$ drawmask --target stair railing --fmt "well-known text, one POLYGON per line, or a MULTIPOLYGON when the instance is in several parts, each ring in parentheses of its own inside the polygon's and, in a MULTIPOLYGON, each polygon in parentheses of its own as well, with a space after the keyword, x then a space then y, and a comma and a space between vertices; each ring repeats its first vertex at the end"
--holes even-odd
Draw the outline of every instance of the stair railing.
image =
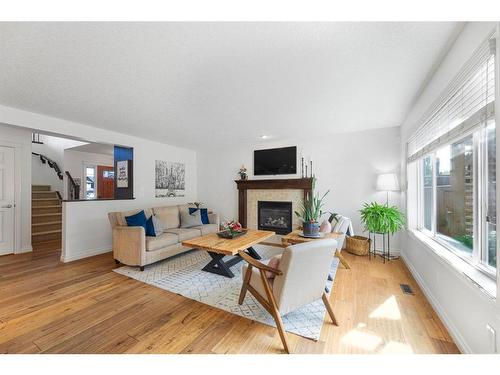
POLYGON ((66 176, 67 174, 68 180, 68 195, 70 200, 76 200, 80 199, 80 187, 74 180, 69 171, 65 171, 66 176))
POLYGON ((32 152, 32 155, 38 156, 42 164, 46 164, 55 171, 57 175, 60 180, 63 180, 63 176, 62 172, 57 163, 44 155, 38 153, 32 152))

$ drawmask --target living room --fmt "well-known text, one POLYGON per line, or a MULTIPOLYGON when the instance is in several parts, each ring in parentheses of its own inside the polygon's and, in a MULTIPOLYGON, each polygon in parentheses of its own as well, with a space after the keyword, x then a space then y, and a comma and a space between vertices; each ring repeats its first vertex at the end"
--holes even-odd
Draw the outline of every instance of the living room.
POLYGON ((434 354, 498 354, 500 321, 496 224, 496 120, 499 70, 497 60, 499 21, 409 21, 398 17, 392 22, 154 22, 14 22, 0 22, 0 173, 1 178, 0 289, 0 352, 7 354, 146 354, 322 354, 335 361, 335 354, 434 354))

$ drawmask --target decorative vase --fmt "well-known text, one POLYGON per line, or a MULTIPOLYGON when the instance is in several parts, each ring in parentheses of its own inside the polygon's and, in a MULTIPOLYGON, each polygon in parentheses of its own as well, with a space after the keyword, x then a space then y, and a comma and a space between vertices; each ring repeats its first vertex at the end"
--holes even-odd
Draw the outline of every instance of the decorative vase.
POLYGON ((304 222, 303 225, 303 232, 305 236, 318 236, 319 234, 320 224, 317 222, 304 222))
POLYGON ((245 174, 241 173, 240 176, 240 180, 247 180, 248 177, 246 173, 245 174))
POLYGON ((330 233, 332 230, 332 226, 329 220, 324 220, 321 225, 319 231, 323 233, 330 233))

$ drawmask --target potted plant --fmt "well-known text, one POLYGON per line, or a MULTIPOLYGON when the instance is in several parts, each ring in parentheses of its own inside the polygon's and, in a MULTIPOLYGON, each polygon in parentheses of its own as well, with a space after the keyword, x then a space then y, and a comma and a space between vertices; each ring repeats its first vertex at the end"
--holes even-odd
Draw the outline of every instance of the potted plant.
POLYGON ((313 184, 312 188, 313 194, 307 194, 298 210, 300 211, 295 211, 295 213, 300 219, 303 223, 303 232, 304 236, 310 236, 315 237, 319 236, 319 232, 320 226, 319 220, 322 214, 323 201, 326 196, 329 192, 328 191, 320 197, 319 194, 314 194, 315 183, 316 179, 313 177, 313 184))
POLYGON ((389 233, 393 234, 399 230, 402 229, 405 223, 405 217, 398 207, 394 206, 389 206, 385 204, 379 204, 375 202, 370 203, 365 203, 362 210, 360 210, 361 216, 361 220, 364 225, 366 230, 373 233, 382 233, 384 234, 389 233))

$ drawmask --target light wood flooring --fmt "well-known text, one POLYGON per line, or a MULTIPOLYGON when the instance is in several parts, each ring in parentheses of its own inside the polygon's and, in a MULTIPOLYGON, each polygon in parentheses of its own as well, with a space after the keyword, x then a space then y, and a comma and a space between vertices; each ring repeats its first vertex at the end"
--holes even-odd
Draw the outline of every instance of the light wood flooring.
MULTIPOLYGON (((60 240, 37 244, 33 253, 0 257, 0 353, 283 353, 280 339, 276 329, 217 309, 112 272, 115 265, 111 253, 65 264, 59 262, 60 252, 60 240)), ((458 349, 402 262, 398 261, 383 264, 380 259, 369 261, 367 257, 359 257, 345 253, 352 270, 339 267, 331 300, 340 326, 334 326, 326 317, 319 342, 316 342, 288 333, 292 353, 457 353, 458 349), (403 295, 399 283, 410 284, 416 295, 403 295)))

